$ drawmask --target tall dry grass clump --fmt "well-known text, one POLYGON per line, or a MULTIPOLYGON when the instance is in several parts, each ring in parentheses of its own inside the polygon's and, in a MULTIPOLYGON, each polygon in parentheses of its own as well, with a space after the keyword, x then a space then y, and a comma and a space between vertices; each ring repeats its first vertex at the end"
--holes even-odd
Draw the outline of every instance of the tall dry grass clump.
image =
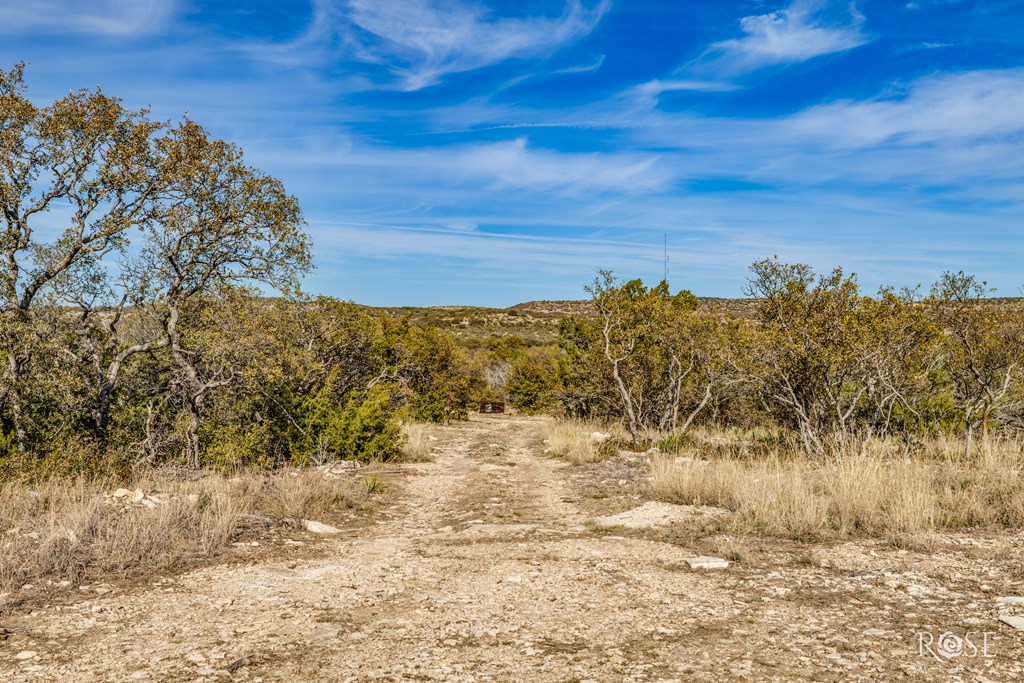
POLYGON ((615 452, 617 447, 626 437, 622 425, 611 425, 592 421, 576 420, 546 420, 542 428, 542 437, 546 446, 546 452, 566 459, 577 464, 600 462, 615 452))
POLYGON ((45 577, 56 578, 76 582, 91 572, 116 575, 135 569, 172 567, 200 556, 209 556, 231 542, 241 514, 245 512, 247 500, 230 495, 223 481, 186 485, 164 498, 149 499, 149 505, 137 503, 128 496, 113 498, 110 494, 117 488, 109 481, 55 479, 31 485, 10 482, 0 487, 0 527, 4 534, 0 539, 0 592, 7 592, 14 586, 45 577))
MULTIPOLYGON (((371 474, 361 475, 356 473, 343 477, 325 477, 317 470, 291 470, 276 474, 234 480, 236 486, 242 486, 253 489, 243 497, 253 511, 276 517, 303 519, 322 517, 344 509, 350 509, 360 505, 372 491, 369 482, 375 475, 371 474)), ((239 497, 239 489, 235 488, 235 495, 239 497)))
POLYGON ((736 512, 727 523, 737 529, 796 538, 858 535, 886 535, 896 538, 937 531, 982 527, 1018 527, 1024 523, 1024 485, 1019 476, 1024 464, 1024 443, 1012 439, 992 441, 987 449, 967 462, 962 459, 963 447, 945 440, 924 443, 909 457, 903 443, 874 439, 861 441, 850 453, 812 460, 784 447, 754 456, 727 452, 715 457, 661 455, 651 460, 652 486, 659 497, 684 503, 725 507, 736 512))
POLYGON ((361 475, 327 478, 315 469, 228 478, 214 474, 197 481, 185 481, 153 472, 127 486, 110 479, 52 479, 34 483, 8 482, 0 485, 0 609, 22 585, 47 581, 77 583, 87 578, 179 568, 197 564, 220 553, 241 537, 250 520, 274 521, 289 518, 329 518, 332 513, 359 505, 368 497, 370 488, 361 475))
POLYGON ((402 425, 403 443, 401 451, 403 459, 413 462, 425 462, 430 460, 433 449, 433 443, 432 432, 435 426, 425 423, 407 422, 402 425))

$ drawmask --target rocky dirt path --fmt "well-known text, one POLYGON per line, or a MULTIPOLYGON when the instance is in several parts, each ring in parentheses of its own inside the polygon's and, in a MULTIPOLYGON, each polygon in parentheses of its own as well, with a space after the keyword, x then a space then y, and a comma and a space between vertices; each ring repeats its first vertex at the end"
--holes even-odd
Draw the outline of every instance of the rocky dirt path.
POLYGON ((208 568, 120 593, 88 597, 78 604, 22 616, 11 625, 17 636, 0 645, 0 681, 426 681, 1019 680, 1021 639, 991 620, 992 610, 974 584, 962 584, 979 561, 950 555, 944 573, 915 571, 914 558, 857 544, 826 549, 818 560, 796 563, 763 553, 723 570, 692 571, 685 562, 697 553, 696 539, 631 530, 599 529, 590 524, 593 505, 579 481, 589 473, 542 455, 539 419, 493 417, 440 429, 434 461, 400 466, 392 482, 399 496, 375 523, 329 538, 323 556, 244 566, 208 568), (990 656, 956 660, 921 657, 915 628, 960 633, 989 631, 990 656), (972 624, 970 614, 987 618, 972 624), (892 570, 904 573, 887 582, 892 570))

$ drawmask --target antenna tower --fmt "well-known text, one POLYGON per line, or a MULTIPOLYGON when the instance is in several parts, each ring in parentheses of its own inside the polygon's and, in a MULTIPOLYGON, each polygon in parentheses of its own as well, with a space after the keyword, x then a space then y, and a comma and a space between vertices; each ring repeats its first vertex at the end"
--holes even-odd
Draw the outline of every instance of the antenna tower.
POLYGON ((664 235, 664 282, 668 285, 669 271, 669 257, 667 249, 667 232, 664 235))

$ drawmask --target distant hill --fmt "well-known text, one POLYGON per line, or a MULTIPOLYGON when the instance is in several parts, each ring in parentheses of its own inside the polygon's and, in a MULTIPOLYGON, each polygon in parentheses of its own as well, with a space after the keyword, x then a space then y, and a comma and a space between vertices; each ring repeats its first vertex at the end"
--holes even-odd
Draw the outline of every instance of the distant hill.
MULTIPOLYGON (((514 335, 538 345, 552 344, 556 341, 560 321, 569 316, 595 316, 595 311, 591 300, 543 300, 525 302, 506 308, 496 308, 465 306, 405 307, 364 307, 370 310, 396 317, 408 316, 413 324, 434 326, 448 331, 464 345, 471 348, 485 345, 487 338, 514 335)), ((726 298, 706 297, 700 299, 701 307, 739 318, 750 319, 757 315, 759 300, 751 298, 726 298)), ((999 297, 988 300, 993 304, 1024 309, 1024 298, 999 297)))
POLYGON ((564 318, 572 315, 585 316, 591 316, 595 314, 592 302, 588 300, 566 300, 562 301, 531 301, 518 304, 505 310, 518 312, 539 317, 547 317, 564 318))
MULTIPOLYGON (((504 310, 515 311, 538 317, 549 317, 562 318, 571 315, 591 316, 595 314, 591 300, 580 300, 576 301, 532 301, 519 304, 504 310)), ((759 303, 757 299, 743 298, 721 298, 707 297, 700 299, 701 307, 715 311, 721 311, 742 318, 755 317, 759 303)))
MULTIPOLYGON (((388 315, 398 317, 408 316, 414 324, 435 326, 447 330, 467 346, 478 346, 491 336, 516 335, 537 344, 550 344, 557 338, 559 322, 566 317, 575 315, 589 317, 596 314, 591 300, 562 300, 558 301, 533 301, 521 303, 507 308, 496 308, 460 306, 410 307, 389 307, 372 309, 388 315)), ((704 298, 700 300, 702 306, 734 316, 748 318, 755 316, 758 303, 755 299, 704 298)))

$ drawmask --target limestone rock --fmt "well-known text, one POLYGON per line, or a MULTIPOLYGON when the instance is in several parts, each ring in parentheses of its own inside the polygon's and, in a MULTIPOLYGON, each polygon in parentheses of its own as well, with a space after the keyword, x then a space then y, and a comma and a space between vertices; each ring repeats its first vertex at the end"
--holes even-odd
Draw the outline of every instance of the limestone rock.
POLYGON ((1007 596, 1003 597, 997 597, 996 600, 997 603, 1005 605, 1024 605, 1024 597, 1020 596, 1007 596))
POLYGON ((999 617, 999 621, 1012 627, 1017 630, 1024 630, 1024 617, 1003 615, 999 617))
POLYGON ((340 529, 312 520, 303 520, 303 525, 306 530, 318 534, 334 534, 341 533, 340 529))
POLYGON ((687 564, 694 570, 703 569, 723 569, 728 568, 729 562, 725 559, 707 556, 698 556, 687 560, 687 564))
POLYGON ((640 507, 614 515, 595 518, 594 523, 600 526, 611 527, 619 526, 627 528, 640 528, 670 525, 697 517, 708 516, 716 516, 730 514, 729 510, 713 507, 700 507, 684 505, 677 505, 655 501, 649 501, 640 507))

